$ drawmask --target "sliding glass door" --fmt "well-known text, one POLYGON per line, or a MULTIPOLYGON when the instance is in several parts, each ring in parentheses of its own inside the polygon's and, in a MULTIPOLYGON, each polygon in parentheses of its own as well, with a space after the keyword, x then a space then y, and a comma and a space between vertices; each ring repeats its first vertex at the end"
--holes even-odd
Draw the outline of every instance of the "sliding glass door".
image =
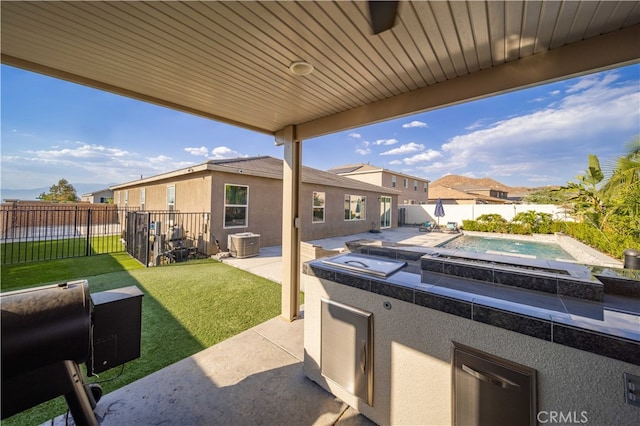
POLYGON ((392 201, 391 197, 381 196, 380 199, 380 228, 387 228, 391 227, 392 215, 391 211, 392 207, 392 201))

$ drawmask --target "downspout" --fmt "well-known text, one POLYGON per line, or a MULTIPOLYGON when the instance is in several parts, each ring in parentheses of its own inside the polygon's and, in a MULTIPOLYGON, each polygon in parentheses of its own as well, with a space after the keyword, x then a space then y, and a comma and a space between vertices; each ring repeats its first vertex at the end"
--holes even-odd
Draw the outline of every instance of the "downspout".
POLYGON ((284 145, 283 172, 283 198, 282 221, 282 281, 281 316, 288 321, 292 321, 300 317, 299 312, 300 273, 301 269, 300 260, 300 197, 302 162, 302 149, 301 142, 296 137, 296 125, 291 125, 281 130, 276 133, 276 145, 284 145))

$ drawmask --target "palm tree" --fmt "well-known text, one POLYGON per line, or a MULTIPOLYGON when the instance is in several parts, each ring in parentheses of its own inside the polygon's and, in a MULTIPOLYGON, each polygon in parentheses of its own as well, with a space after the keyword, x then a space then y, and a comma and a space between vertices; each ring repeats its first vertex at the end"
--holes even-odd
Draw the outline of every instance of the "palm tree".
POLYGON ((591 221, 597 227, 605 210, 602 195, 598 187, 604 178, 604 174, 601 169, 597 155, 589 154, 588 159, 589 165, 584 175, 580 175, 576 177, 578 182, 568 182, 567 186, 560 189, 560 191, 567 195, 567 201, 571 203, 575 214, 582 219, 586 218, 591 221))
POLYGON ((622 157, 618 158, 609 177, 601 189, 602 196, 606 201, 609 208, 605 217, 605 221, 612 221, 615 216, 618 220, 622 217, 627 217, 632 228, 631 229, 637 230, 637 233, 640 237, 640 201, 640 136, 627 143, 625 147, 626 154, 622 157))

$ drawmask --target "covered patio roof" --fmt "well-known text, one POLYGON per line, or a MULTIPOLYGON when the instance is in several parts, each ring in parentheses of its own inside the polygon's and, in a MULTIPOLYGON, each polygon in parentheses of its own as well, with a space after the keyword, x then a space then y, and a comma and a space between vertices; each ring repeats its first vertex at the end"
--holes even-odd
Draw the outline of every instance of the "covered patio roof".
POLYGON ((285 201, 283 223, 283 317, 296 318, 299 262, 297 222, 302 140, 560 79, 638 62, 640 58, 640 1, 400 1, 394 28, 374 36, 371 30, 367 1, 119 2, 53 2, 3 1, 0 6, 2 63, 273 135, 278 144, 285 144, 285 201), (304 60, 315 68, 309 75, 293 75, 290 64, 304 60))

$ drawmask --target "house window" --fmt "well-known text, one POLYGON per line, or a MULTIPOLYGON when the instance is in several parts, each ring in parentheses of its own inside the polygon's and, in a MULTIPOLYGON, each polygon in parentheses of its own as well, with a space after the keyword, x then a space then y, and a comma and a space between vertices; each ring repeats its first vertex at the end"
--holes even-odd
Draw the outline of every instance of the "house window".
POLYGON ((126 190, 124 192, 124 206, 126 207, 128 206, 129 192, 130 191, 126 190))
POLYGON ((312 205, 313 211, 313 216, 312 223, 323 223, 325 220, 325 192, 317 192, 313 191, 313 201, 312 205))
POLYGON ((248 186, 242 185, 225 184, 224 226, 224 228, 233 228, 246 227, 248 224, 248 186))
POLYGON ((146 190, 145 188, 141 188, 140 191, 140 210, 145 210, 146 198, 146 190))
POLYGON ((175 217, 175 213, 173 213, 175 209, 175 186, 168 186, 167 189, 167 210, 169 211, 168 218, 168 226, 173 226, 174 224, 175 217))
POLYGON ((366 196, 345 195, 344 202, 344 209, 345 213, 344 218, 346 220, 366 220, 366 196))
POLYGON ((395 188, 397 183, 396 182, 396 176, 394 175, 392 175, 391 180, 391 187, 394 188, 395 188))
POLYGON ((408 188, 409 184, 408 183, 408 179, 406 178, 403 179, 403 184, 404 188, 408 188))
POLYGON ((426 182, 424 182, 423 187, 423 192, 427 193, 428 185, 426 182))
POLYGON ((415 191, 419 190, 418 189, 418 184, 417 180, 414 180, 413 184, 414 190, 415 191))

